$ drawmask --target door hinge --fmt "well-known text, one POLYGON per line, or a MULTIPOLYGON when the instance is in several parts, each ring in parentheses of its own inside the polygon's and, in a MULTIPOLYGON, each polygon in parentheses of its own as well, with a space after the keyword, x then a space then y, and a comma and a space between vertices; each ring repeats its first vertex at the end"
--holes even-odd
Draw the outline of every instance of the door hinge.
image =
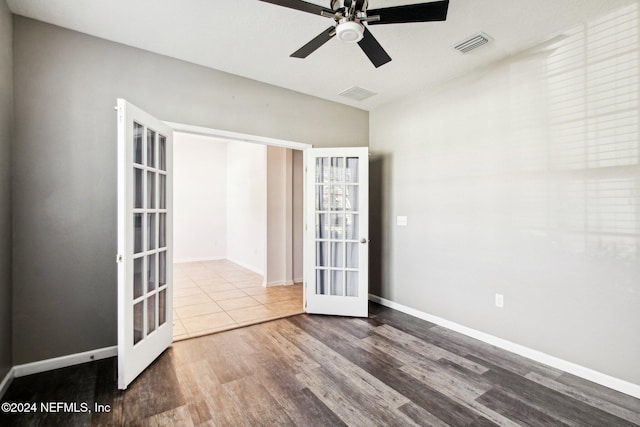
POLYGON ((118 254, 116 258, 116 262, 118 263, 122 263, 124 260, 124 256, 120 254, 118 254))

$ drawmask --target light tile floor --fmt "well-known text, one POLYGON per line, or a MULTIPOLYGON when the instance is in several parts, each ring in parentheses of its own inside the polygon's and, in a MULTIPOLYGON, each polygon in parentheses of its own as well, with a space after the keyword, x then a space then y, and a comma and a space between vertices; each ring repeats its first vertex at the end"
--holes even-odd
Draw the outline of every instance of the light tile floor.
POLYGON ((174 264, 174 341, 204 335, 301 313, 303 312, 302 285, 262 287, 264 277, 227 260, 208 261, 174 264))

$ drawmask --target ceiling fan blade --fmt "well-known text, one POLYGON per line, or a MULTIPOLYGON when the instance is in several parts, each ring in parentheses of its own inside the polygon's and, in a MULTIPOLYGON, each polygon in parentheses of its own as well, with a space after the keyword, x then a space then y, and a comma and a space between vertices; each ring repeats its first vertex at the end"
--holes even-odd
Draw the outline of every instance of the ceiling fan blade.
POLYGON ((367 10, 367 15, 372 16, 379 15, 380 19, 376 21, 369 21, 367 25, 420 22, 441 21, 446 20, 449 2, 449 0, 431 2, 377 9, 371 9, 367 10))
POLYGON ((261 1, 289 8, 318 15, 322 15, 323 13, 327 13, 332 16, 335 14, 335 11, 315 4, 310 3, 300 0, 259 0, 261 1))
POLYGON ((391 58, 382 47, 371 33, 365 26, 364 29, 364 35, 363 39, 358 42, 359 45, 364 52, 376 68, 377 68, 391 61, 391 58))
POLYGON ((323 45, 336 35, 335 27, 331 26, 317 36, 294 53, 289 56, 293 57, 300 58, 305 58, 323 45))

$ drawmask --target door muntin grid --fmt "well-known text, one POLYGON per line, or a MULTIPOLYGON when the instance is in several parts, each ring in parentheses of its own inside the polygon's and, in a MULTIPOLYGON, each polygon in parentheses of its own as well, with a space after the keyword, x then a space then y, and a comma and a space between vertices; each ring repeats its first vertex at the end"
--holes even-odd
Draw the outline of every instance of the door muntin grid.
POLYGON ((167 151, 167 136, 134 121, 133 126, 133 175, 134 179, 133 192, 133 288, 133 346, 137 345, 163 325, 168 318, 167 303, 167 216, 166 202, 167 198, 167 151))
POLYGON ((315 204, 314 209, 316 222, 315 239, 315 295, 359 297, 359 210, 358 199, 360 187, 359 178, 359 157, 339 156, 336 157, 317 157, 315 165, 315 204))

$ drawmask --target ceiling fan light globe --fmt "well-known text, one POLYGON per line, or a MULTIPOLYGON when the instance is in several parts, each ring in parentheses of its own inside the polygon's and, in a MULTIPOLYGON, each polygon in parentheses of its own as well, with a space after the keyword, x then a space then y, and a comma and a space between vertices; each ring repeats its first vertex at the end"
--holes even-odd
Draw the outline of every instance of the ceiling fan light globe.
POLYGON ((336 28, 336 34, 338 39, 344 42, 349 43, 356 43, 363 39, 364 33, 364 26, 359 23, 351 21, 347 21, 339 24, 336 28))

